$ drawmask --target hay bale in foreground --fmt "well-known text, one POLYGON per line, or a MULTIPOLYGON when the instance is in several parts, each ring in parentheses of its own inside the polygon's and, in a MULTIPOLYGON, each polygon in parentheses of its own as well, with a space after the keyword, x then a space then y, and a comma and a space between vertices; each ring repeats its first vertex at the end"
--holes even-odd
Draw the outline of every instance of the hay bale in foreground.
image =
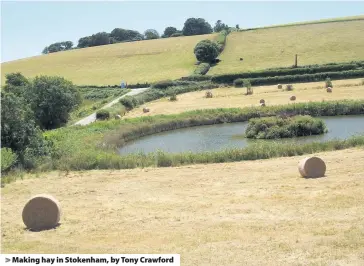
POLYGON ((266 100, 262 99, 260 100, 260 104, 265 103, 265 101, 266 100))
POLYGON ((332 92, 332 88, 330 87, 328 87, 327 90, 328 93, 331 93, 332 92))
POLYGON ((296 99, 296 95, 295 97, 294 95, 290 97, 291 102, 292 101, 295 101, 296 99))
POLYGON ((306 158, 300 161, 298 165, 298 168, 300 173, 302 177, 309 178, 313 178, 322 177, 325 175, 326 169, 326 165, 324 161, 321 158, 317 157, 306 157, 306 158))
POLYGON ((116 119, 121 119, 121 116, 120 115, 116 115, 115 118, 116 119))
POLYGON ((143 109, 143 113, 146 113, 150 111, 150 109, 145 107, 143 109))
POLYGON ((282 84, 278 84, 278 89, 282 89, 283 88, 282 84))
POLYGON ((23 221, 27 228, 34 230, 43 230, 53 228, 59 223, 61 212, 61 208, 59 202, 53 197, 49 195, 44 194, 40 194, 33 197, 28 201, 23 209, 22 216, 23 221))

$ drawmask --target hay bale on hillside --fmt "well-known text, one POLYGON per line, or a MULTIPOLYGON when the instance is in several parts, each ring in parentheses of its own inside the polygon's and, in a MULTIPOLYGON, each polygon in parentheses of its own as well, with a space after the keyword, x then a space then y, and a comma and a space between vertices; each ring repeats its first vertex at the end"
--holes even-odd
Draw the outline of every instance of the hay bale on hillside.
POLYGON ((298 165, 298 169, 302 177, 309 178, 313 178, 322 177, 325 175, 326 169, 326 165, 324 161, 321 158, 317 157, 306 157, 306 158, 300 161, 298 165))
POLYGON ((282 89, 283 88, 282 84, 278 84, 278 89, 282 89))
POLYGON ((332 88, 330 87, 328 87, 327 90, 328 93, 331 93, 332 92, 332 88))
POLYGON ((266 106, 265 102, 261 103, 260 104, 261 107, 265 107, 266 106))
POLYGON ((265 105, 265 101, 266 100, 262 99, 260 100, 260 104, 264 103, 265 105))
POLYGON ((213 95, 211 91, 207 91, 205 94, 206 98, 213 98, 213 95))
POLYGON ((115 115, 115 119, 119 120, 120 118, 121 120, 121 116, 119 115, 115 115))
POLYGON ((143 109, 143 113, 146 113, 150 111, 150 109, 145 107, 143 109))
POLYGON ((31 198, 26 204, 23 209, 22 216, 23 221, 27 228, 34 230, 43 230, 53 228, 59 223, 61 212, 61 208, 59 202, 53 197, 49 195, 44 194, 40 194, 31 198))
POLYGON ((296 95, 295 97, 294 95, 290 97, 291 102, 292 101, 295 101, 296 99, 296 95))

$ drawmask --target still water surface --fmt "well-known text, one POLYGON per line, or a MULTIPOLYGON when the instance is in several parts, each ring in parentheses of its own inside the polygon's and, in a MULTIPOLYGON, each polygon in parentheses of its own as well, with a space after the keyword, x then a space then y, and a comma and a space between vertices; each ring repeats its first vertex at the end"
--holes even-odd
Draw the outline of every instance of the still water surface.
MULTIPOLYGON (((249 140, 240 136, 245 133, 248 122, 241 122, 237 123, 232 123, 193 127, 164 132, 143 137, 128 143, 123 147, 118 150, 122 155, 141 152, 146 153, 154 152, 160 150, 172 153, 185 152, 190 151, 194 152, 217 151, 229 148, 243 148, 252 143, 258 141, 272 141, 270 140, 249 140)), ((290 139, 284 139, 279 141, 285 142, 308 143, 306 142, 321 141, 319 142, 335 139, 345 139, 353 135, 364 133, 364 116, 337 116, 335 117, 321 117, 325 122, 328 129, 328 133, 320 135, 290 139)))

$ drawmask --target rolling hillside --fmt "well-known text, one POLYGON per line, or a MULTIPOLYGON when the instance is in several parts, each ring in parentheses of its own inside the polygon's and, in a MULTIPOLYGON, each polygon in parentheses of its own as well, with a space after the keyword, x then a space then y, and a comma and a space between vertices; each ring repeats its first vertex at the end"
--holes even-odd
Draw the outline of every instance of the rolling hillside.
POLYGON ((335 62, 343 62, 364 59, 364 16, 362 20, 350 21, 313 24, 279 27, 239 32, 234 32, 228 35, 226 46, 219 58, 223 61, 210 70, 208 74, 234 73, 276 67, 284 67, 293 65, 295 54, 298 54, 298 65, 317 64, 321 64, 335 62), (244 61, 239 61, 241 57, 244 61))
POLYGON ((186 37, 181 37, 125 43, 94 47, 39 56, 5 63, 1 65, 2 75, 2 81, 6 73, 15 72, 21 72, 28 77, 33 77, 40 74, 49 75, 61 75, 79 85, 112 85, 119 84, 123 79, 129 83, 138 83, 151 82, 166 79, 176 79, 190 74, 194 69, 196 60, 193 53, 193 49, 197 42, 203 39, 209 39, 214 38, 215 34, 186 37))

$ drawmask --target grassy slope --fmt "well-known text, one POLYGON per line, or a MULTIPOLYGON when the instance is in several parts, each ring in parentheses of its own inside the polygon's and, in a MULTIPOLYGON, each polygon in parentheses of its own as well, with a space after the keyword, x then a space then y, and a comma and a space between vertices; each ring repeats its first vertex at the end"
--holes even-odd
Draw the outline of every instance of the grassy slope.
POLYGON ((37 178, 20 180, 2 189, 2 253, 9 253, 173 253, 181 254, 182 265, 273 265, 363 265, 364 261, 364 207, 364 178, 364 151, 359 149, 320 153, 316 154, 325 160, 327 167, 326 177, 318 179, 304 179, 299 177, 297 163, 303 156, 246 162, 188 166, 184 167, 155 169, 150 168, 118 171, 97 171, 62 173, 44 173, 37 178), (58 198, 62 206, 61 226, 57 229, 34 233, 25 230, 21 218, 21 210, 28 197, 38 193, 49 193, 58 198))
POLYGON ((254 91, 253 95, 245 96, 246 88, 220 88, 211 90, 214 97, 208 99, 204 97, 207 91, 199 91, 182 94, 177 96, 178 101, 172 102, 165 98, 151 102, 134 109, 124 117, 131 117, 148 116, 160 114, 176 114, 187 111, 204 109, 219 108, 239 108, 251 106, 259 106, 259 99, 265 99, 267 106, 276 105, 287 104, 291 103, 290 96, 295 95, 297 98, 296 102, 322 101, 323 100, 328 101, 348 99, 354 100, 357 99, 364 99, 364 85, 361 79, 354 79, 350 80, 342 80, 332 81, 334 87, 332 93, 327 93, 323 87, 325 82, 305 83, 294 84, 294 91, 286 91, 278 89, 277 86, 267 86, 253 87, 254 91), (142 108, 146 106, 151 109, 149 113, 143 113, 142 108))
POLYGON ((79 85, 110 85, 119 84, 123 79, 129 83, 138 83, 151 82, 166 79, 174 79, 191 74, 195 68, 194 64, 196 60, 193 53, 193 49, 197 42, 203 39, 212 38, 216 35, 213 34, 188 37, 182 37, 126 43, 95 47, 56 53, 48 55, 44 55, 5 63, 1 65, 2 77, 7 73, 21 71, 25 76, 33 77, 38 74, 51 75, 61 75, 79 85))
POLYGON ((298 54, 298 65, 319 64, 334 62, 341 62, 364 59, 364 48, 363 50, 364 36, 363 32, 364 24, 364 20, 353 21, 302 25, 298 26, 280 27, 261 29, 243 32, 233 32, 228 36, 226 46, 223 52, 220 56, 221 62, 210 70, 208 74, 232 73, 276 67, 290 66, 294 64, 294 60, 295 54, 298 54), (238 60, 241 57, 245 59, 242 61, 238 60))

